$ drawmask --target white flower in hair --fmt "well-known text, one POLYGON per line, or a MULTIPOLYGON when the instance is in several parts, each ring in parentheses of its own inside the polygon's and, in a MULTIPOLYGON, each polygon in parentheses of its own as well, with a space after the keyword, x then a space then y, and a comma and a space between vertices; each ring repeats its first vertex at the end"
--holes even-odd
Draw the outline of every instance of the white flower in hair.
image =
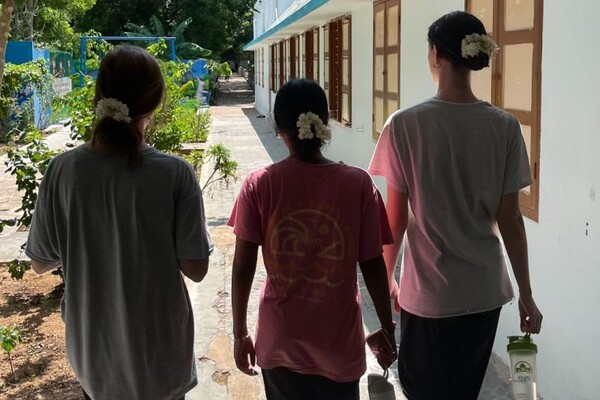
POLYGON ((131 119, 129 116, 129 110, 128 106, 124 103, 116 99, 112 98, 105 98, 98 101, 96 108, 96 115, 99 120, 105 117, 111 118, 117 121, 121 121, 123 122, 130 123, 131 119))
POLYGON ((491 57, 492 54, 499 49, 497 45, 490 36, 475 33, 465 36, 461 43, 461 53, 462 57, 466 59, 470 57, 476 57, 481 51, 491 57))
POLYGON ((327 141, 331 139, 331 131, 322 121, 319 116, 311 112, 309 112, 300 114, 297 122, 297 126, 299 129, 299 136, 298 134, 300 140, 308 139, 312 139, 316 134, 316 137, 323 141, 327 141), (313 126, 314 128, 314 134, 313 131, 313 126))

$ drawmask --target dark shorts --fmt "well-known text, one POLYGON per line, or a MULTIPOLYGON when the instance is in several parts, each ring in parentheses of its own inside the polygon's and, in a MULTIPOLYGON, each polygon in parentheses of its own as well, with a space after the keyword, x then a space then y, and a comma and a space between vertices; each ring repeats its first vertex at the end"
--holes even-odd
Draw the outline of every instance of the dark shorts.
POLYGON ((272 369, 262 370, 262 374, 264 382, 267 400, 330 400, 334 399, 339 400, 359 400, 359 380, 341 383, 319 375, 300 374, 283 367, 272 369))
MULTIPOLYGON (((84 399, 87 400, 92 400, 83 389, 82 388, 84 399)), ((185 400, 185 397, 183 397, 179 400, 185 400)))
POLYGON ((485 375, 496 333, 501 307, 491 311, 463 316, 444 318, 423 318, 401 310, 401 331, 398 366, 399 377, 404 393, 408 400, 476 400, 478 396, 485 375))

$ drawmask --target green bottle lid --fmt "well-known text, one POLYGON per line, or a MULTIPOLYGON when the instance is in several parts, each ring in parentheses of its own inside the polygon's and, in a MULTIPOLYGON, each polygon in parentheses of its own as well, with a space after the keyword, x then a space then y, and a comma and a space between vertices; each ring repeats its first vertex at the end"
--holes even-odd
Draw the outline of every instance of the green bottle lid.
POLYGON ((507 350, 508 352, 516 350, 523 350, 532 351, 537 353, 537 345, 534 343, 529 334, 522 336, 508 336, 509 342, 507 346, 507 350))

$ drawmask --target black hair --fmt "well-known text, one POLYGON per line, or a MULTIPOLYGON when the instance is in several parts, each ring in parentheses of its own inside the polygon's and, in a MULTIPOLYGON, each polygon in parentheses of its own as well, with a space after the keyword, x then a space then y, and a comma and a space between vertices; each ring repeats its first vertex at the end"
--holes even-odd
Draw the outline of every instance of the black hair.
POLYGON ((274 107, 274 118, 277 129, 283 134, 287 134, 291 141, 292 145, 299 156, 304 159, 309 158, 324 146, 324 142, 315 136, 311 139, 300 140, 297 124, 299 117, 302 113, 312 112, 320 118, 324 125, 328 125, 329 113, 327 99, 324 91, 316 82, 306 79, 298 79, 294 80, 290 80, 281 87, 276 96, 274 107))
POLYGON ((471 14, 461 11, 454 11, 441 17, 431 24, 428 31, 428 41, 430 45, 435 47, 439 56, 447 60, 454 66, 462 66, 470 70, 477 71, 489 66, 490 62, 490 56, 481 50, 475 57, 463 58, 461 49, 462 41, 467 35, 474 34, 486 35, 487 33, 483 24, 478 18, 471 14))
POLYGON ((115 99, 125 104, 128 108, 131 122, 119 121, 107 116, 97 120, 93 133, 93 141, 98 140, 103 144, 127 157, 130 166, 134 166, 140 162, 139 147, 143 139, 143 133, 137 128, 135 124, 153 112, 163 101, 165 94, 165 83, 160 67, 155 59, 147 51, 140 47, 128 45, 119 45, 110 50, 101 62, 96 83, 96 90, 93 104, 95 108, 101 99, 115 99))

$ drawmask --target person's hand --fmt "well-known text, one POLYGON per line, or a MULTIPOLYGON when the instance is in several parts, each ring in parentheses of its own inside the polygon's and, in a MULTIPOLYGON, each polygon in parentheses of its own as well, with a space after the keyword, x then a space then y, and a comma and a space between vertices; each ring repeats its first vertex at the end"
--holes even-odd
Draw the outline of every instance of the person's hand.
POLYGON ((389 368, 397 359, 397 349, 394 332, 395 328, 395 324, 389 329, 381 328, 368 335, 366 339, 367 344, 375 357, 379 365, 385 370, 389 368))
POLYGON ((401 312, 400 311, 399 296, 399 288, 397 283, 395 280, 391 282, 389 282, 390 292, 390 299, 392 299, 394 303, 394 311, 397 313, 401 312))
POLYGON ((377 359, 379 365, 385 370, 389 368, 398 358, 397 351, 397 346, 395 340, 394 329, 389 330, 385 330, 385 338, 389 346, 384 349, 378 354, 377 359))
POLYGON ((256 358, 254 346, 254 343, 250 335, 246 335, 245 337, 240 340, 234 340, 234 356, 236 365, 239 370, 245 374, 253 376, 259 374, 255 369, 256 362, 256 358))
POLYGON ((519 298, 520 327, 520 330, 525 333, 540 333, 541 327, 543 317, 536 304, 533 299, 532 295, 528 294, 524 295, 522 293, 519 298))

